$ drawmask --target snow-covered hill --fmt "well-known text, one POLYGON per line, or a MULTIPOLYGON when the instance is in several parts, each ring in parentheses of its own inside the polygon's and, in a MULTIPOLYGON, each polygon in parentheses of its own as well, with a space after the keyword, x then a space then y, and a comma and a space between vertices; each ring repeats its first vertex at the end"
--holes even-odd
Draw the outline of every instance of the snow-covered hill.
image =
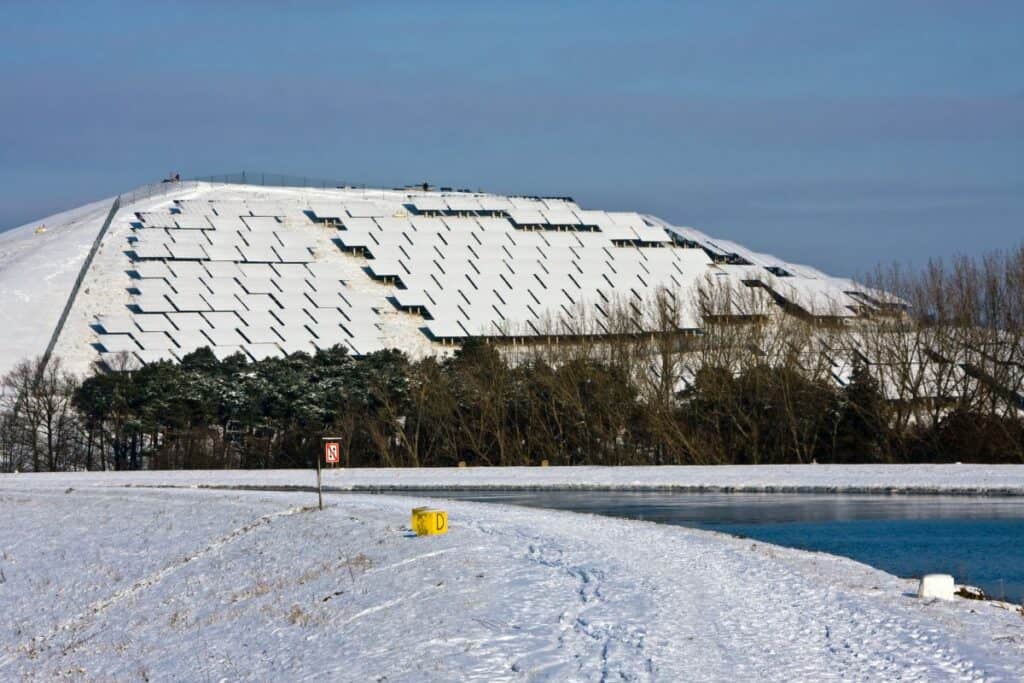
MULTIPOLYGON (((856 284, 688 228, 669 225, 649 215, 585 209, 566 198, 513 197, 456 191, 291 188, 189 182, 161 187, 159 196, 126 194, 84 279, 54 351, 72 371, 83 373, 99 358, 123 364, 122 353, 139 363, 179 358, 204 345, 221 357, 240 352, 256 359, 343 344, 357 355, 395 346, 415 356, 451 351, 445 344, 475 337, 512 339, 631 332, 653 326, 650 302, 664 290, 683 298, 676 308, 679 329, 698 329, 695 288, 708 279, 746 288, 759 305, 772 306, 773 299, 813 317, 850 317, 872 303, 856 284), (637 318, 621 330, 619 310, 637 318)), ((43 351, 112 201, 107 199, 0 235, 0 321, 6 328, 0 347, 0 372, 43 351)))
MULTIPOLYGON (((101 474, 0 477, 0 605, 0 678, 108 680, 482 680, 780 680, 1019 680, 1024 674, 1024 616, 987 602, 922 602, 911 596, 912 584, 846 559, 791 550, 696 530, 564 513, 448 501, 452 529, 447 536, 417 538, 407 531, 409 509, 429 499, 353 494, 329 495, 323 513, 311 508, 309 493, 124 488, 101 474)), ((194 480, 216 485, 223 475, 209 472, 194 480)))

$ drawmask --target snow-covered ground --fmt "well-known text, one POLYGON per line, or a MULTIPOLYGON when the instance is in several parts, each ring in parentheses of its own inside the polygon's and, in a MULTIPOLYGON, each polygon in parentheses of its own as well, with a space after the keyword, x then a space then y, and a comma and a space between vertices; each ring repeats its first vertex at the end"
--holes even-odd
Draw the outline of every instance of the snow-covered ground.
MULTIPOLYGON (((931 493, 979 495, 1024 495, 1024 465, 785 465, 749 466, 528 467, 361 469, 324 470, 324 486, 330 489, 399 491, 443 489, 543 489, 692 490, 751 492, 892 493, 931 493)), ((205 485, 211 481, 209 472, 171 471, 150 471, 94 474, 87 481, 94 484, 205 485)), ((215 483, 225 486, 259 486, 300 487, 312 485, 311 473, 301 470, 218 471, 215 483)), ((55 484, 82 482, 77 474, 19 474, 55 484)))
MULTIPOLYGON (((0 679, 169 680, 669 680, 1020 680, 1024 675, 1024 616, 987 602, 923 602, 910 596, 914 584, 848 560, 673 526, 492 505, 446 502, 452 529, 445 537, 413 537, 407 530, 409 509, 429 498, 358 494, 328 495, 324 512, 307 507, 316 500, 310 493, 162 488, 125 488, 125 484, 236 485, 250 473, 210 472, 115 475, 6 475, 0 478, 0 606, 0 679)), ((289 480, 289 473, 257 473, 271 482, 289 480)), ((310 473, 291 473, 294 485, 311 483, 310 473)), ((580 477, 593 482, 601 470, 581 470, 580 477)), ((491 475, 520 479, 523 471, 491 475)), ((355 472, 332 472, 338 480, 355 472)))

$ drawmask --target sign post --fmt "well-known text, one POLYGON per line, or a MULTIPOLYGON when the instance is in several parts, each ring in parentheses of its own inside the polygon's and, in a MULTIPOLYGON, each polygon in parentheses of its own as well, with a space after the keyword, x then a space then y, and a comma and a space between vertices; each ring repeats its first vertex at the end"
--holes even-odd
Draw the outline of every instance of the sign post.
MULTIPOLYGON (((324 444, 324 461, 329 464, 337 464, 340 459, 340 445, 338 437, 321 437, 324 444)), ((318 503, 319 510, 323 510, 322 485, 322 468, 320 455, 318 454, 316 459, 317 465, 317 481, 318 503)))

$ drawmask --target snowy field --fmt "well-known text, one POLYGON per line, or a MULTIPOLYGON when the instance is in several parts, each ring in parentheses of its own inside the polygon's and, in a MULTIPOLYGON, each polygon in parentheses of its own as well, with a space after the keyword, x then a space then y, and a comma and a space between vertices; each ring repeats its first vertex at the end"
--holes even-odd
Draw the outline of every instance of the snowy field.
MULTIPOLYGON (((224 680, 668 680, 1020 680, 1024 675, 1024 616, 989 602, 922 602, 910 596, 914 584, 843 558, 791 550, 696 530, 560 512, 445 501, 452 523, 448 536, 415 538, 407 531, 409 508, 431 501, 419 496, 328 494, 323 513, 308 507, 316 498, 307 492, 142 488, 149 485, 239 485, 253 473, 212 472, 115 475, 5 475, 0 478, 0 606, 0 680, 38 679, 219 681, 224 680)), ((310 473, 270 473, 270 481, 309 484, 310 473)), ((981 480, 949 476, 943 481, 976 486, 981 480)), ((602 470, 584 470, 578 476, 593 483, 602 470)))

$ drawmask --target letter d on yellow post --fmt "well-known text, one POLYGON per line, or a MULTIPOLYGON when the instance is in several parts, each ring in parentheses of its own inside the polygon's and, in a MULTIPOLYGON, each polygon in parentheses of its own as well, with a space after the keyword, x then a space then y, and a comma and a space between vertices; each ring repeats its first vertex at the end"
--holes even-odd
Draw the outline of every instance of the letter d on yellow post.
POLYGON ((427 508, 414 508, 412 511, 412 526, 417 535, 438 535, 447 533, 448 529, 448 520, 446 511, 427 508))

